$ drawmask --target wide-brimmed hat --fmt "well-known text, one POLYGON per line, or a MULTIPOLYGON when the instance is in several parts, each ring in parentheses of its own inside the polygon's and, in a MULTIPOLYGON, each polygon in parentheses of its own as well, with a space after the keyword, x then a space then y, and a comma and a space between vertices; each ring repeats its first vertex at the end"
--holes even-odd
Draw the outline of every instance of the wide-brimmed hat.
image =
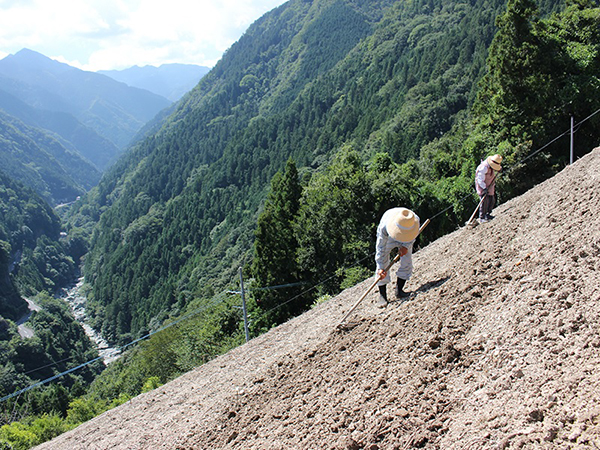
POLYGON ((489 165, 492 169, 496 171, 500 171, 502 167, 501 166, 502 159, 503 159, 501 155, 497 154, 496 154, 492 156, 488 156, 486 160, 489 165))
POLYGON ((411 210, 404 208, 399 208, 391 216, 386 223, 386 228, 389 235, 395 240, 401 242, 409 242, 415 239, 418 235, 420 223, 417 217, 411 210))

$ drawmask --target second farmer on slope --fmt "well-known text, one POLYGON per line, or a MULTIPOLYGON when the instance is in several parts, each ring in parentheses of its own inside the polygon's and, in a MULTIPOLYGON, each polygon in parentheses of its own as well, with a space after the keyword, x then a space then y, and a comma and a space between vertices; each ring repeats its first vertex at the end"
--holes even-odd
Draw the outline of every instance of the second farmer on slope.
POLYGON ((390 275, 384 270, 390 264, 390 253, 396 247, 401 257, 399 266, 396 273, 397 281, 395 292, 397 298, 404 298, 410 296, 410 293, 403 291, 404 285, 411 275, 413 270, 412 257, 413 244, 419 232, 420 220, 416 214, 407 208, 397 207, 388 210, 383 215, 377 229, 376 252, 375 258, 376 266, 376 275, 379 279, 378 285, 379 289, 379 295, 378 306, 383 307, 387 306, 387 285, 390 281, 390 275))
POLYGON ((479 223, 486 223, 494 218, 491 213, 496 201, 495 189, 497 173, 502 170, 501 163, 503 158, 500 154, 495 154, 481 161, 480 165, 476 168, 475 183, 475 188, 480 198, 479 223))

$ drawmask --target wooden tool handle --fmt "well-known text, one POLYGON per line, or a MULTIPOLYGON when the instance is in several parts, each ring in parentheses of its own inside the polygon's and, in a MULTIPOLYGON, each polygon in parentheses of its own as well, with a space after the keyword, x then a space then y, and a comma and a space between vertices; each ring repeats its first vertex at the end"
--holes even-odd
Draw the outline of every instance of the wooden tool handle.
MULTIPOLYGON (((338 329, 350 315, 363 300, 368 294, 377 284, 383 277, 379 275, 372 284, 363 294, 351 309, 347 312, 338 325, 338 329)), ((384 270, 387 273, 391 267, 400 259, 400 254, 397 254, 395 258, 390 262, 384 270)), ((417 235, 415 238, 419 236, 427 225, 428 225, 431 219, 427 219, 421 226, 417 235)))

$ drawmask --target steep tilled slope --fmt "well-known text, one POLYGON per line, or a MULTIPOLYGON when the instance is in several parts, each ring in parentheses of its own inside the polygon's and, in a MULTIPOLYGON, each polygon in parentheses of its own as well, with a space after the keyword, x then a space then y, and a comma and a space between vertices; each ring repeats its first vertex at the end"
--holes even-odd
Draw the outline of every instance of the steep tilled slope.
POLYGON ((415 274, 407 286, 417 293, 407 303, 394 302, 385 311, 374 307, 375 293, 370 294, 352 316, 355 325, 338 332, 335 326, 372 281, 366 281, 309 312, 150 393, 142 395, 39 448, 124 449, 186 448, 285 449, 291 448, 372 449, 432 448, 447 449, 515 448, 600 448, 600 276, 600 192, 600 147, 554 177, 520 197, 498 207, 495 220, 472 230, 461 229, 432 243, 415 254, 415 274))

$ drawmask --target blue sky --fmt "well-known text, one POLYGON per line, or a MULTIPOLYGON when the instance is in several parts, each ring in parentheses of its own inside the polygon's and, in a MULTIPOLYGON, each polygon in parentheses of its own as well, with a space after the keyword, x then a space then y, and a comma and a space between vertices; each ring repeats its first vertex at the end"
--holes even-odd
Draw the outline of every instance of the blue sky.
POLYGON ((93 71, 99 70, 122 69, 133 66, 158 65, 165 63, 186 63, 212 67, 232 44, 237 41, 250 25, 265 13, 286 2, 286 0, 53 0, 0 0, 0 59, 17 52, 23 48, 28 48, 49 57, 82 69, 93 71))

